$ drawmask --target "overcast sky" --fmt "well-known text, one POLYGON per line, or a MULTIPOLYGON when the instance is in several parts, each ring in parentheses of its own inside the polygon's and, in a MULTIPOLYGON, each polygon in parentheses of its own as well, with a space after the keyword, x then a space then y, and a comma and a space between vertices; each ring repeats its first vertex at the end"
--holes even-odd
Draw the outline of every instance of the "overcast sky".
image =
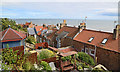
POLYGON ((61 1, 55 0, 33 0, 28 2, 28 0, 24 1, 26 0, 3 0, 0 4, 0 17, 15 18, 33 18, 56 19, 56 18, 59 19, 81 19, 85 18, 86 15, 88 19, 98 19, 111 20, 115 20, 119 17, 117 16, 118 14, 118 0, 100 0, 102 1, 97 0, 93 1, 93 0, 65 0, 67 1, 63 0, 59 0, 61 1))

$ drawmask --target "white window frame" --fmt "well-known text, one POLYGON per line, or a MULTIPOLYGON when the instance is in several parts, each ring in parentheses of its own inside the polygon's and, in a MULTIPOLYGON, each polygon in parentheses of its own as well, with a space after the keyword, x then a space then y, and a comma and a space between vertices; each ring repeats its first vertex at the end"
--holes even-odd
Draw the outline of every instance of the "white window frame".
POLYGON ((95 37, 91 37, 88 41, 88 42, 92 42, 94 38, 95 37))
POLYGON ((93 49, 89 49, 89 53, 91 56, 95 56, 95 50, 93 49), (94 54, 90 53, 93 51, 94 51, 94 54))
POLYGON ((106 38, 104 38, 102 42, 102 44, 104 44, 109 40, 106 38))
POLYGON ((85 52, 87 55, 89 52, 89 49, 87 48, 85 48, 85 52), (86 51, 87 49, 88 51, 88 53, 86 51))

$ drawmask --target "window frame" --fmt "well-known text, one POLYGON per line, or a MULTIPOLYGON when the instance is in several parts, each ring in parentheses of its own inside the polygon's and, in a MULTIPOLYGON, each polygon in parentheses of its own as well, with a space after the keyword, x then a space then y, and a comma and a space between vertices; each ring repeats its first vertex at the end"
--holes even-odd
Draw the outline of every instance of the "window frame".
POLYGON ((90 48, 89 50, 89 54, 92 56, 95 56, 95 50, 90 48), (94 54, 92 54, 92 51, 94 51, 94 54))
POLYGON ((90 48, 86 48, 85 49, 85 53, 88 54, 89 53, 89 49, 90 48), (86 49, 88 50, 88 52, 86 52, 86 49))
POLYGON ((89 38, 88 42, 90 42, 92 42, 94 38, 95 37, 92 37, 90 38, 89 38), (93 39, 90 41, 91 38, 93 39))
POLYGON ((105 43, 109 40, 107 38, 104 38, 101 43, 101 44, 107 44, 105 43), (103 42, 105 39, 107 40, 103 43, 103 42))

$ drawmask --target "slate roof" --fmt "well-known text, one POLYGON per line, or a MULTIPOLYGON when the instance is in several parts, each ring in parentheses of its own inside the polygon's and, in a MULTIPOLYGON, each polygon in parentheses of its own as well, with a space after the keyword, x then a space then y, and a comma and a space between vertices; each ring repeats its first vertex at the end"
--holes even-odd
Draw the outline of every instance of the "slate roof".
POLYGON ((48 35, 47 36, 48 39, 50 39, 54 36, 57 31, 57 29, 52 29, 52 33, 51 33, 48 35))
POLYGON ((23 39, 26 38, 26 35, 11 28, 9 28, 5 30, 1 32, 0 31, 0 35, 1 33, 2 35, 1 41, 3 42, 14 41, 18 41, 23 39))
POLYGON ((85 29, 79 33, 74 39, 74 40, 85 43, 99 47, 110 50, 117 52, 120 52, 120 48, 118 48, 119 43, 120 39, 120 35, 119 38, 115 40, 114 38, 113 40, 113 33, 111 33, 99 31, 85 29), (106 43, 104 44, 102 44, 102 42, 106 37, 108 39, 106 43), (92 37, 94 37, 94 39, 90 42, 87 41, 92 37))
POLYGON ((58 34, 62 33, 64 30, 64 32, 68 32, 68 35, 66 36, 74 38, 73 37, 79 32, 78 28, 74 27, 66 26, 62 27, 57 33, 58 34))
POLYGON ((30 35, 34 35, 35 33, 35 32, 34 28, 27 28, 27 30, 29 34, 30 35))
POLYGON ((69 34, 69 32, 66 32, 65 31, 61 32, 60 34, 58 34, 57 38, 61 39, 62 38, 63 38, 69 34))

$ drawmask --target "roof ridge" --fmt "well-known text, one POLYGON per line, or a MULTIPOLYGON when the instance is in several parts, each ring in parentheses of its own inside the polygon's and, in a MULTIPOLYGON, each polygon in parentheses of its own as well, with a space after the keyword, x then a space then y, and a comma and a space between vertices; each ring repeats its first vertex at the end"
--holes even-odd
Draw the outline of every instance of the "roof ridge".
POLYGON ((96 32, 105 33, 109 34, 113 34, 113 33, 101 31, 94 30, 88 29, 83 29, 83 30, 96 32))
POLYGON ((78 27, 67 26, 63 26, 65 27, 76 28, 78 27))
POLYGON ((12 31, 22 38, 24 37, 22 37, 12 29, 10 28, 12 31))
POLYGON ((3 36, 1 40, 3 40, 4 36, 5 36, 9 29, 9 27, 3 36))

